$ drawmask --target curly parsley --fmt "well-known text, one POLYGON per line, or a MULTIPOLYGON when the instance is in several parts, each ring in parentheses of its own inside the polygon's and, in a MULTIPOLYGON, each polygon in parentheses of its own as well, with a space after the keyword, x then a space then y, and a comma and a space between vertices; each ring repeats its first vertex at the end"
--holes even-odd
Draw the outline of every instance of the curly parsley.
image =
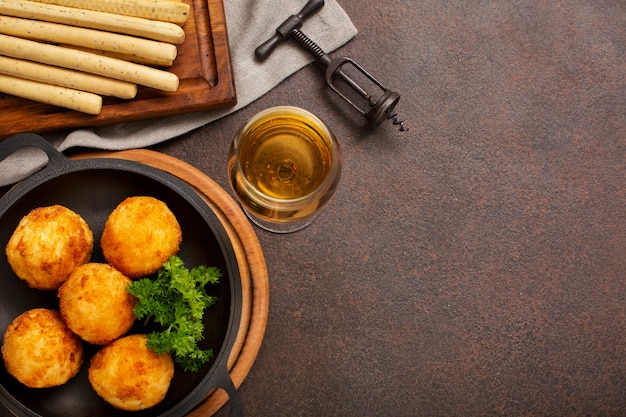
POLYGON ((145 278, 132 282, 126 290, 138 298, 134 311, 136 318, 147 322, 151 320, 159 325, 161 330, 149 333, 147 346, 160 354, 166 352, 172 354, 174 361, 186 371, 194 372, 210 360, 213 354, 212 349, 202 350, 197 346, 204 336, 203 314, 206 308, 216 303, 217 297, 207 295, 205 288, 207 284, 217 284, 222 275, 220 269, 215 267, 201 266, 188 270, 181 259, 176 256, 171 256, 158 271, 156 279, 145 278))

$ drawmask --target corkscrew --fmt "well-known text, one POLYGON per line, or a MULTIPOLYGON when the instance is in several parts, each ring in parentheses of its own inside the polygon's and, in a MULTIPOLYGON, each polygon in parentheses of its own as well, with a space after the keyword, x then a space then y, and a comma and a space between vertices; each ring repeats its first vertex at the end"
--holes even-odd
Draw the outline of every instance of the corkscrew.
POLYGON ((366 118, 371 128, 378 127, 384 120, 391 120, 392 124, 398 126, 400 131, 407 131, 408 127, 398 117, 394 110, 400 99, 400 94, 386 88, 362 67, 351 59, 346 57, 334 58, 325 53, 320 47, 300 30, 304 19, 318 11, 324 4, 324 0, 309 0, 299 13, 288 17, 276 30, 274 35, 268 40, 255 49, 255 58, 260 61, 267 59, 278 45, 284 41, 292 39, 301 47, 312 55, 315 59, 325 70, 325 78, 329 87, 366 118), (364 83, 375 89, 378 93, 371 94, 361 85, 364 83))

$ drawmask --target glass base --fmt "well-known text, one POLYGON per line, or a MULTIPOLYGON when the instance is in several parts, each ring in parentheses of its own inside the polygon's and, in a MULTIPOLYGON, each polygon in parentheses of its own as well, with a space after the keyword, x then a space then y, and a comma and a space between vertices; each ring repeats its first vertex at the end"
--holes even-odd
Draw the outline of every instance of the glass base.
POLYGON ((243 207, 241 208, 252 223, 264 230, 275 233, 282 234, 286 234, 296 232, 301 230, 313 223, 320 213, 316 213, 301 220, 286 222, 274 222, 261 219, 256 216, 243 207))

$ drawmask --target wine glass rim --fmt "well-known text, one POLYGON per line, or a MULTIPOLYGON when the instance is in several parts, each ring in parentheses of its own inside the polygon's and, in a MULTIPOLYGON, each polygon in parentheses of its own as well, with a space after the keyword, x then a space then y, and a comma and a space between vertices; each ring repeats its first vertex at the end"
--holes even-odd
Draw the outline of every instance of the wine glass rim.
POLYGON ((255 186, 245 176, 241 176, 247 188, 255 190, 256 201, 280 205, 281 207, 290 206, 299 207, 303 202, 317 199, 319 195, 323 195, 337 181, 338 171, 340 176, 342 159, 341 153, 337 139, 332 130, 317 116, 305 109, 295 106, 284 105, 271 107, 261 111, 248 120, 239 130, 233 139, 231 160, 229 170, 234 168, 235 164, 241 166, 239 158, 239 142, 237 139, 243 137, 248 130, 259 120, 268 115, 275 113, 280 114, 280 118, 288 118, 289 116, 302 115, 312 119, 313 123, 309 123, 314 131, 322 138, 329 149, 331 158, 330 168, 325 177, 315 189, 305 195, 295 198, 278 198, 269 196, 261 191, 255 186))

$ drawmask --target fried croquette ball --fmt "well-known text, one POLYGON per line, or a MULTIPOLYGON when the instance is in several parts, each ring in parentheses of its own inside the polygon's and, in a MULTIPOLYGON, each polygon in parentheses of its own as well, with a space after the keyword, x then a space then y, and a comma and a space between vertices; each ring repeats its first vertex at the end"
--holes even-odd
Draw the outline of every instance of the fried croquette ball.
POLYGON ((83 342, 65 324, 57 311, 37 308, 25 312, 16 318, 8 327, 4 335, 4 341, 2 347, 2 355, 7 371, 23 384, 32 388, 44 388, 62 385, 78 373, 83 361, 83 342))
POLYGON ((164 202, 151 197, 140 196, 127 198, 115 208, 106 221, 100 244, 105 258, 110 264, 132 279, 152 274, 171 256, 177 253, 182 239, 182 231, 176 218, 164 202))
POLYGON ((136 334, 120 338, 98 351, 91 360, 88 375, 89 380, 93 388, 99 396, 116 408, 129 411, 136 411, 152 407, 162 401, 168 391, 174 372, 174 364, 170 353, 158 354, 146 346, 147 334, 136 334))
POLYGON ((126 291, 126 287, 131 283, 130 279, 114 268, 107 264, 101 263, 88 263, 75 269, 58 291, 60 314, 69 328, 84 340, 92 344, 102 345, 107 344, 128 332, 134 323, 135 318, 133 308, 136 302, 136 298, 126 291))
POLYGON ((45 290, 56 290, 76 267, 89 261, 92 252, 94 240, 92 232, 87 224, 81 216, 60 204, 33 209, 29 214, 22 218, 6 246, 6 253, 8 262, 17 276, 33 288, 45 290))

